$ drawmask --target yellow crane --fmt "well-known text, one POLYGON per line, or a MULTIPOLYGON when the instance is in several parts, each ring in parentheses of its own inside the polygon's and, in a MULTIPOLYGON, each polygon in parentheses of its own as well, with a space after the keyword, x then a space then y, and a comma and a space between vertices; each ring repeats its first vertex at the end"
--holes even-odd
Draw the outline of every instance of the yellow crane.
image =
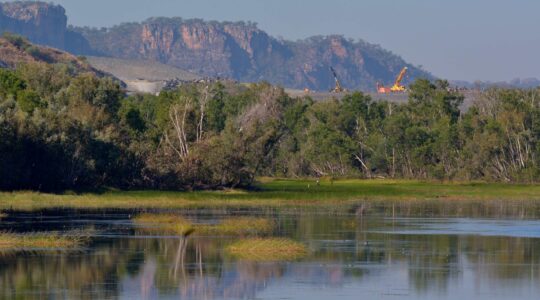
POLYGON ((377 85, 377 89, 378 93, 384 94, 387 93, 395 93, 404 92, 407 90, 406 87, 401 84, 402 81, 408 69, 408 67, 404 67, 399 74, 396 79, 394 85, 390 88, 388 88, 378 83, 377 85))
POLYGON ((336 72, 333 67, 330 67, 330 71, 332 72, 335 82, 335 88, 329 91, 335 93, 340 93, 348 91, 344 88, 343 88, 339 80, 336 72))
POLYGON ((394 84, 391 88, 391 91, 394 92, 402 92, 406 91, 406 87, 402 85, 401 86, 401 81, 402 81, 408 69, 407 67, 404 67, 399 74, 394 84))

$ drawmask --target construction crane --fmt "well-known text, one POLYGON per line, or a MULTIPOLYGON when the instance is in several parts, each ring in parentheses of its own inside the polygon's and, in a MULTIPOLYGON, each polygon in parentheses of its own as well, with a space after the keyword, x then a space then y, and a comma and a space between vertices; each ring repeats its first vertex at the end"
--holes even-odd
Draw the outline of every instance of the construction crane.
POLYGON ((335 87, 329 92, 335 93, 339 93, 346 92, 347 90, 343 88, 339 80, 336 72, 333 67, 330 67, 330 71, 331 71, 335 80, 335 87))
POLYGON ((385 87, 385 86, 378 83, 377 84, 377 89, 378 93, 384 94, 391 93, 399 93, 407 91, 406 87, 401 84, 402 81, 408 69, 408 67, 404 67, 399 74, 396 79, 393 86, 391 88, 385 87))

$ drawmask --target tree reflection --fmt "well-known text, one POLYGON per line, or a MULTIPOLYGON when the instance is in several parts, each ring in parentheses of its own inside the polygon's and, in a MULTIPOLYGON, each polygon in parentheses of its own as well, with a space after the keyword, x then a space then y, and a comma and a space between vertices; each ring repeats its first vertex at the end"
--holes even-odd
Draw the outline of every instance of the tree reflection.
MULTIPOLYGON (((467 235, 440 233, 421 234, 415 233, 401 234, 404 227, 422 231, 415 223, 399 222, 404 215, 413 216, 431 211, 433 215, 458 213, 455 204, 442 204, 438 209, 429 204, 387 204, 380 206, 372 203, 362 206, 362 214, 329 215, 306 212, 274 215, 277 225, 273 235, 284 236, 303 242, 311 249, 309 258, 299 263, 262 263, 237 261, 222 250, 237 237, 195 236, 149 236, 133 231, 123 238, 96 238, 86 250, 75 252, 51 252, 37 251, 0 256, 0 299, 14 299, 70 298, 75 299, 120 298, 154 299, 164 296, 184 299, 257 298, 264 289, 292 282, 313 287, 346 288, 352 284, 360 284, 378 278, 385 281, 394 272, 404 271, 403 284, 417 294, 437 293, 448 294, 463 281, 465 273, 469 272, 478 283, 487 282, 495 286, 519 282, 540 284, 540 241, 534 238, 467 235)), ((513 219, 533 214, 522 205, 497 203, 489 205, 464 205, 459 214, 478 216, 496 216, 508 213, 513 219)))

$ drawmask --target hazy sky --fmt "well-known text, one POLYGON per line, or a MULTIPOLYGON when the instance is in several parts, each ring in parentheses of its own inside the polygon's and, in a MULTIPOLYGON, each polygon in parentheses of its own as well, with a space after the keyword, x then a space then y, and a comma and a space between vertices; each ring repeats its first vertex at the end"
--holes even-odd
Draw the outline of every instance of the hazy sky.
POLYGON ((70 25, 108 26, 128 21, 140 21, 152 16, 179 16, 185 18, 200 18, 210 20, 250 20, 258 23, 260 28, 275 36, 281 36, 288 39, 304 38, 312 35, 337 33, 353 38, 361 38, 369 42, 379 44, 416 65, 422 65, 437 76, 452 79, 477 80, 508 80, 518 77, 540 77, 540 1, 536 0, 52 0, 66 8, 70 25))

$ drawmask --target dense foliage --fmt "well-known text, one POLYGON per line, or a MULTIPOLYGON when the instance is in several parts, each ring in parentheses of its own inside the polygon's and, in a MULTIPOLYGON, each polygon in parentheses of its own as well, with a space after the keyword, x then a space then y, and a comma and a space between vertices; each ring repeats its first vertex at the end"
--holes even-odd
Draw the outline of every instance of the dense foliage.
POLYGON ((448 90, 447 82, 420 80, 412 85, 408 104, 399 104, 376 101, 360 93, 351 94, 340 100, 314 102, 308 98, 290 98, 282 89, 263 83, 246 86, 229 83, 197 84, 181 86, 178 90, 163 92, 158 96, 148 95, 125 96, 117 82, 109 78, 98 78, 92 74, 78 74, 63 65, 27 64, 14 71, 0 69, 0 188, 45 190, 88 189, 105 187, 132 188, 190 189, 251 185, 256 175, 285 176, 313 176, 398 177, 402 178, 512 181, 527 182, 538 181, 540 173, 540 102, 537 90, 511 90, 495 89, 484 93, 465 113, 460 108, 464 97, 448 90))

